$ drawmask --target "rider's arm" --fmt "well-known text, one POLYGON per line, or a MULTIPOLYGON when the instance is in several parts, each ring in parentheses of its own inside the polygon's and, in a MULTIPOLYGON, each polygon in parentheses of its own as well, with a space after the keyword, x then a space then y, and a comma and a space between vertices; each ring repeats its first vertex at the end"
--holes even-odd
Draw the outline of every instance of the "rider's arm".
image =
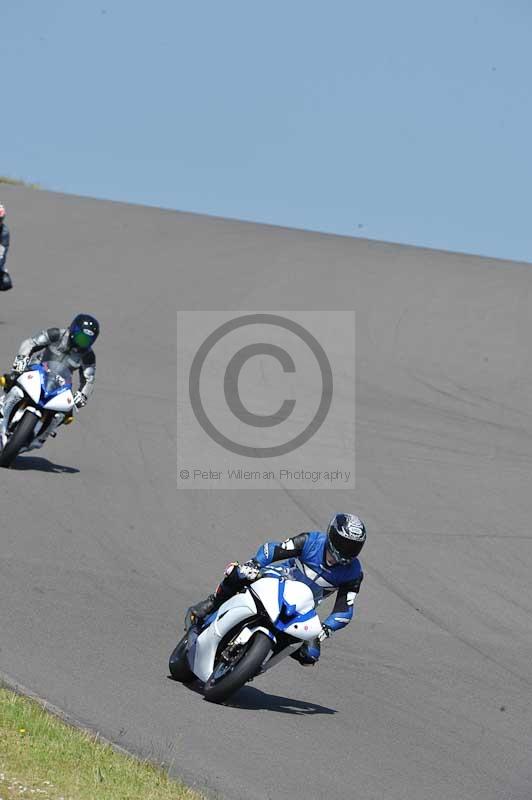
POLYGON ((94 389, 96 360, 94 352, 91 350, 84 358, 84 360, 80 368, 80 385, 79 390, 86 400, 90 397, 94 389))
POLYGON ((32 337, 23 341, 19 348, 18 356, 25 357, 29 357, 35 352, 45 348, 50 344, 59 341, 61 336, 61 332, 59 328, 51 328, 49 329, 43 330, 32 337))
POLYGON ((265 542, 258 550, 255 557, 240 565, 236 562, 232 562, 226 567, 224 579, 216 591, 217 596, 225 599, 246 584, 253 581, 258 577, 259 569, 268 565, 274 561, 284 560, 302 553, 308 534, 304 533, 282 542, 265 542))
POLYGON ((273 562, 299 556, 302 552, 309 533, 302 533, 294 537, 281 542, 274 541, 264 543, 258 550, 253 560, 261 567, 267 566, 273 562))
POLYGON ((323 623, 331 631, 336 631, 344 627, 351 621, 354 611, 354 603, 363 579, 363 573, 361 572, 359 577, 348 583, 339 586, 334 607, 331 613, 323 623))
POLYGON ((10 243, 10 234, 8 229, 5 223, 2 227, 2 231, 0 237, 0 271, 5 271, 5 264, 10 243))

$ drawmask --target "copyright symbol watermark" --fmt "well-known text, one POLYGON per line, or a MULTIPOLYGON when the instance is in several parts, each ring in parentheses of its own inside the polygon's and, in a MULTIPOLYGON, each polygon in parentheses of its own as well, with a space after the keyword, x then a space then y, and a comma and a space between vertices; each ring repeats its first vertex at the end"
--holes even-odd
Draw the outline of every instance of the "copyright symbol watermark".
MULTIPOLYGON (((236 454, 253 458, 271 458, 284 455, 306 443, 322 425, 330 409, 333 390, 333 378, 331 366, 323 347, 305 327, 283 316, 271 314, 255 313, 234 318, 216 328, 202 343, 193 360, 189 375, 189 395, 191 407, 198 422, 210 438, 226 449, 236 454), (233 331, 252 325, 274 326, 289 331, 307 345, 317 361, 321 375, 321 389, 319 405, 313 418, 299 434, 280 444, 266 447, 252 446, 232 440, 217 428, 206 412, 201 397, 200 384, 201 374, 208 355, 219 341, 233 331)), ((250 427, 263 428, 276 426, 286 421, 294 411, 296 400, 285 398, 279 408, 271 414, 255 414, 245 407, 239 392, 239 379, 243 368, 249 359, 259 356, 266 356, 276 359, 285 373, 296 373, 296 366, 292 357, 286 349, 270 342, 261 341, 249 344, 241 348, 233 355, 226 368, 223 382, 224 394, 227 405, 235 417, 250 427)))
POLYGON ((178 477, 190 488, 199 488, 199 483, 216 474, 216 488, 234 488, 234 475, 252 475, 245 488, 256 488, 263 479, 273 489, 271 475, 333 474, 347 465, 338 463, 339 457, 349 461, 351 476, 354 457, 354 312, 213 312, 178 312, 178 477))

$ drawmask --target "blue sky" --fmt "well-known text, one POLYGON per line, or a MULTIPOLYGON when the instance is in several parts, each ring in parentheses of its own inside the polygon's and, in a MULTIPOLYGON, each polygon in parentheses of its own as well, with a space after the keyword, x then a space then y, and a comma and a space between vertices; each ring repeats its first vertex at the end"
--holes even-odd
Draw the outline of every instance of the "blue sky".
POLYGON ((267 3, 238 0, 191 2, 156 0, 143 4, 130 0, 2 0, 0 42, 3 70, 0 145, 0 173, 34 181, 49 189, 337 233, 532 261, 531 195, 532 191, 532 4, 527 0, 449 0, 445 3, 338 0, 271 0, 267 3))

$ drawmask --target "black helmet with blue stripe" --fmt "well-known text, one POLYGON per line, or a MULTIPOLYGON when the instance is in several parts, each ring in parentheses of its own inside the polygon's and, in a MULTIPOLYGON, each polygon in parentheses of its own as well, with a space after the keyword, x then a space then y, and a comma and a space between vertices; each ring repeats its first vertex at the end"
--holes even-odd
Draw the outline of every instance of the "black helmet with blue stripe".
POLYGON ((362 520, 358 517, 352 514, 344 513, 338 513, 333 518, 329 524, 327 531, 327 548, 330 559, 335 563, 346 565, 353 561, 359 554, 366 540, 366 529, 362 520))

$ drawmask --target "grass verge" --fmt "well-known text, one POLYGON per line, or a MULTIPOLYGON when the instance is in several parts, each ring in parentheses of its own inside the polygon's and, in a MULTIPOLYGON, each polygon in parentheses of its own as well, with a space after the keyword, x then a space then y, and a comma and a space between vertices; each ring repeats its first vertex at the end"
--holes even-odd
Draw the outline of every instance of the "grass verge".
POLYGON ((0 687, 0 800, 39 798, 43 800, 202 800, 199 794, 168 778, 165 772, 153 765, 116 752, 112 747, 99 741, 96 737, 67 724, 48 712, 38 703, 0 687))
POLYGON ((38 184, 28 183, 24 181, 6 176, 0 175, 0 184, 5 184, 15 186, 23 186, 23 187, 36 189, 40 188, 38 184))

